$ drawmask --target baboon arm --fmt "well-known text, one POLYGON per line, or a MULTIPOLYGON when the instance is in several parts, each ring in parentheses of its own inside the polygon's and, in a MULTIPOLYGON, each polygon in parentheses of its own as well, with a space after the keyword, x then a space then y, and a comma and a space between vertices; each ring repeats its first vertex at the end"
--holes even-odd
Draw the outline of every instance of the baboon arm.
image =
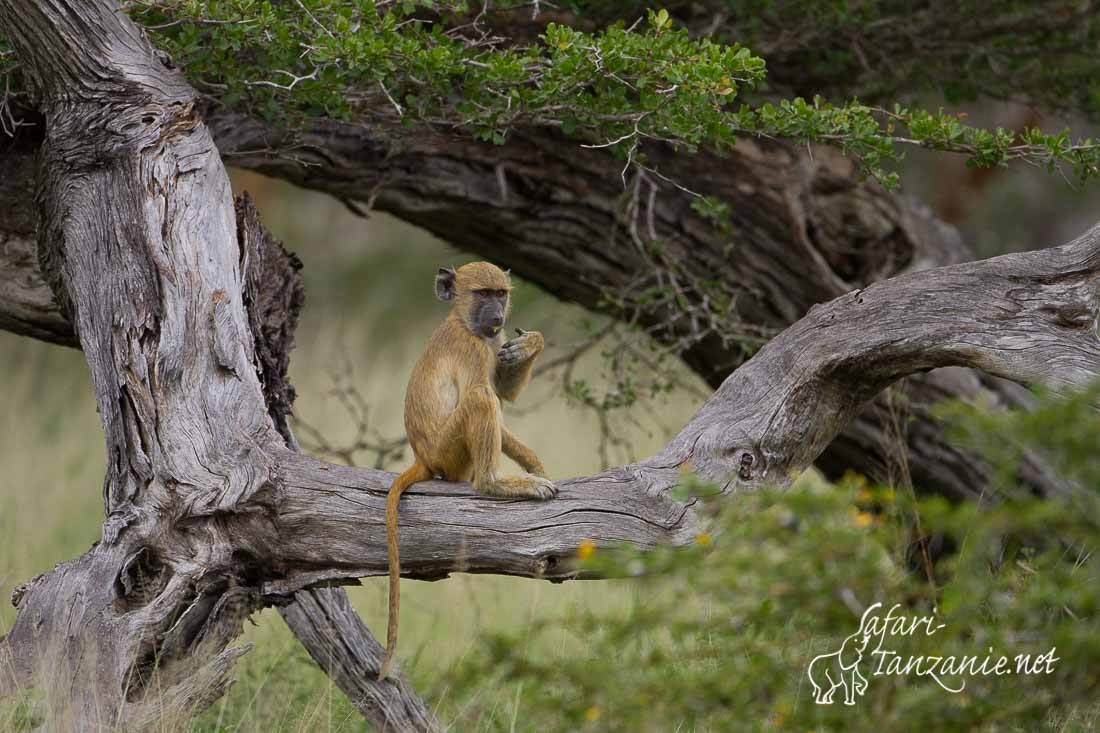
POLYGON ((503 453, 520 465, 526 472, 545 477, 545 468, 533 450, 524 444, 521 439, 502 425, 502 447, 503 453))
POLYGON ((506 365, 498 362, 494 378, 494 385, 497 395, 503 400, 511 402, 515 400, 526 386, 530 380, 534 364, 534 358, 523 363, 515 365, 506 365))
POLYGON ((494 377, 494 387, 501 400, 514 401, 530 380, 535 360, 544 348, 544 340, 542 334, 536 331, 521 332, 520 336, 503 344, 499 352, 494 377))

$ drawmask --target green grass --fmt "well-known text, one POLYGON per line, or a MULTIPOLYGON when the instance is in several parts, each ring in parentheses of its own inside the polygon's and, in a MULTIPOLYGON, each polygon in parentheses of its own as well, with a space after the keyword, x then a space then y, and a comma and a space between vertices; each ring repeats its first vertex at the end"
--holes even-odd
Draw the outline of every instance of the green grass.
MULTIPOLYGON (((252 178, 247 187, 257 189, 267 223, 306 263, 307 305, 291 367, 301 416, 336 440, 350 436, 354 427, 332 391, 335 381, 348 379, 372 406, 371 423, 383 436, 401 435, 404 378, 445 307, 431 296, 435 268, 468 260, 417 231, 376 214, 366 223, 328 199, 278 186, 264 194, 264 182, 252 178)), ((7 599, 13 587, 88 549, 98 537, 102 519, 103 437, 81 352, 0 333, 0 537, 0 597, 7 599)), ((447 687, 447 674, 476 645, 483 630, 518 633, 539 619, 581 607, 613 610, 630 604, 631 586, 624 582, 548 583, 517 578, 461 575, 439 582, 404 582, 400 662, 443 719, 459 730, 510 729, 512 719, 522 720, 514 690, 493 687, 459 699, 447 687)), ((242 639, 256 646, 240 663, 231 692, 189 724, 194 731, 321 731, 362 730, 362 719, 309 658, 273 609, 257 615, 242 639)), ((598 426, 591 414, 550 397, 557 385, 535 383, 508 422, 540 454, 553 478, 584 474, 601 468, 596 449, 598 426)), ((520 287, 512 319, 516 325, 543 330, 552 346, 576 339, 580 309, 560 305, 530 286, 520 287)), ((660 421, 633 429, 634 450, 641 456, 658 447, 696 409, 695 398, 678 397, 662 408, 660 421)), ((371 577, 349 594, 370 628, 385 634, 385 580, 371 577)), ((528 652, 545 660, 577 649, 565 639, 532 643, 528 652)), ((33 706, 0 708, 0 729, 9 729, 33 719, 33 706)), ((15 610, 0 602, 0 634, 12 626, 15 610)), ((598 377, 599 358, 596 354, 577 373, 598 377)))

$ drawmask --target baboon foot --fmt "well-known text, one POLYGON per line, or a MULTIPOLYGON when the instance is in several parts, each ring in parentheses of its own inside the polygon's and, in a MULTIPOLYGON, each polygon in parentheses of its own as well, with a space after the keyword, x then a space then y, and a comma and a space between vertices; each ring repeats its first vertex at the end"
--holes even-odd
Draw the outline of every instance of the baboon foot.
POLYGON ((475 488, 488 495, 508 497, 519 497, 545 500, 554 497, 559 491, 552 481, 544 477, 527 473, 522 475, 500 477, 487 481, 475 488))

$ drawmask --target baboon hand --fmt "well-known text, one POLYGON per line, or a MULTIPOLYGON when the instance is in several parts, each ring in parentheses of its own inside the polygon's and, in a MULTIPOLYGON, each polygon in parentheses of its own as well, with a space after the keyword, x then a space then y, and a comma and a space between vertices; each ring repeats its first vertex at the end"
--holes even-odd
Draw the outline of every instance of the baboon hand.
POLYGON ((544 337, 539 331, 527 331, 517 328, 517 336, 503 344, 498 353, 498 358, 501 363, 509 366, 523 363, 536 357, 544 349, 544 337))

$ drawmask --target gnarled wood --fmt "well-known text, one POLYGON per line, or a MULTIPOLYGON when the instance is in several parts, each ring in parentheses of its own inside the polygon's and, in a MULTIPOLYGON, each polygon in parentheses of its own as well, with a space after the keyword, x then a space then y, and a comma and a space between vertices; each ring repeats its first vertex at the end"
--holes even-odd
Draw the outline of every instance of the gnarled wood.
MULTIPOLYGON (((736 297, 735 306, 723 322, 727 337, 741 334, 755 344, 759 333, 779 332, 816 305, 893 275, 965 261, 972 256, 956 230, 938 220, 919 202, 861 181, 852 163, 830 149, 817 149, 812 156, 780 142, 743 140, 732 150, 685 155, 654 146, 645 149, 651 163, 665 175, 729 205, 731 229, 724 233, 691 208, 692 198, 652 175, 622 188, 622 163, 599 150, 585 150, 555 130, 524 129, 502 146, 480 143, 459 134, 442 134, 420 129, 414 135, 384 119, 371 125, 347 125, 319 119, 293 134, 278 133, 260 122, 231 114, 215 115, 210 122, 222 154, 232 163, 383 210, 423 228, 454 245, 504 266, 561 298, 616 316, 633 315, 607 307, 616 296, 663 283, 635 236, 658 241, 663 252, 682 269, 681 280, 711 280, 736 297)), ((957 498, 980 497, 990 478, 987 465, 951 443, 927 408, 945 397, 968 395, 974 383, 919 374, 906 381, 904 389, 913 422, 906 433, 912 479, 919 489, 957 498)), ((834 477, 851 468, 884 481, 893 478, 896 415, 885 398, 872 401, 824 452, 818 465, 834 477)), ((712 335, 688 341, 682 355, 686 363, 715 388, 746 358, 739 338, 724 340, 712 335)), ((675 310, 652 309, 642 312, 639 322, 671 339, 684 338, 692 323, 675 310)), ((1029 456, 1021 466, 1021 478, 1042 495, 1056 490, 1059 481, 1029 456)), ((1011 402, 1012 396, 998 384, 985 384, 990 403, 1011 402)), ((684 299, 698 307, 699 295, 688 290, 684 299)))
MULTIPOLYGON (((75 4, 59 0, 28 8, 0 2, 0 14, 38 94, 45 121, 39 200, 41 265, 59 308, 42 306, 18 323, 50 321, 59 312, 73 323, 88 361, 108 445, 108 475, 104 485, 106 517, 102 540, 88 553, 18 588, 13 600, 22 613, 1 646, 7 688, 39 684, 72 691, 57 719, 89 728, 120 723, 139 729, 205 707, 231 683, 232 664, 246 649, 229 647, 244 618, 264 602, 255 584, 257 553, 225 541, 236 530, 235 515, 258 527, 275 520, 263 506, 281 482, 270 457, 286 445, 285 417, 293 395, 285 379, 290 334, 302 297, 294 260, 264 240, 254 211, 245 203, 240 213, 240 245, 227 177, 186 82, 162 63, 142 34, 109 2, 75 4)), ((404 683, 375 690, 376 700, 401 703, 406 720, 430 729, 431 715, 404 683)), ((348 635, 350 661, 369 663, 361 648, 373 641, 364 627, 341 620, 337 631, 348 635)), ((332 620, 314 603, 297 614, 299 625, 332 620)), ((25 265, 26 240, 8 240, 17 261, 25 265)), ((379 728, 388 721, 377 703, 379 728)))
POLYGON ((316 662, 348 696, 357 709, 380 731, 439 731, 442 727, 404 677, 399 674, 382 683, 377 682, 377 671, 381 665, 384 649, 365 626, 342 589, 321 587, 297 593, 293 604, 279 609, 283 617, 316 662))
POLYGON ((0 170, 0 200, 3 204, 3 213, 0 217, 0 328, 42 340, 72 346, 78 345, 72 326, 60 310, 51 291, 44 280, 38 264, 36 237, 36 218, 34 202, 35 163, 34 154, 41 140, 29 130, 21 130, 19 137, 13 140, 0 133, 0 170))

